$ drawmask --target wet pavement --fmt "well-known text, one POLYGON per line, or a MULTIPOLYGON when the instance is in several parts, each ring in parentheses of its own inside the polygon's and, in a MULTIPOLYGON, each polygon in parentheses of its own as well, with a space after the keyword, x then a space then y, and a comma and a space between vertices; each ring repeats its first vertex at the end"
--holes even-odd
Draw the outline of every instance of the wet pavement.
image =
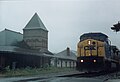
POLYGON ((39 82, 103 82, 103 80, 96 79, 90 78, 79 78, 71 77, 73 78, 67 77, 63 78, 54 78, 50 80, 42 81, 36 81, 39 82))
POLYGON ((60 73, 56 74, 52 73, 54 74, 48 74, 44 75, 46 74, 42 75, 31 76, 27 76, 21 77, 23 76, 19 77, 2 77, 0 78, 0 82, 120 82, 120 72, 117 77, 115 73, 114 73, 110 75, 106 75, 93 77, 89 78, 90 77, 85 78, 87 77, 56 77, 62 75, 71 74, 69 73, 60 73))
POLYGON ((47 78, 43 79, 45 78, 31 80, 30 79, 28 80, 20 80, 23 78, 12 78, 0 79, 0 82, 103 82, 103 80, 91 78, 79 78, 71 77, 73 78, 67 77, 55 77, 53 78, 47 78))
POLYGON ((102 79, 94 78, 87 78, 79 77, 81 78, 71 77, 53 77, 49 78, 51 77, 47 78, 34 78, 30 77, 32 78, 28 77, 30 78, 26 77, 27 78, 23 77, 25 78, 21 77, 14 77, 10 78, 0 78, 0 82, 120 82, 120 79, 110 79, 106 80, 103 78, 104 79, 100 78, 102 79))
POLYGON ((105 82, 120 82, 120 79, 112 79, 107 81, 105 82))

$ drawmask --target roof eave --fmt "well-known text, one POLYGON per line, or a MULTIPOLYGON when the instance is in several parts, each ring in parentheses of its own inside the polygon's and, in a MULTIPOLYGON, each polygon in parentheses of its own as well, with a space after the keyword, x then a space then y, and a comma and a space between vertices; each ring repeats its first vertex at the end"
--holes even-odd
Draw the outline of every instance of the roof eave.
POLYGON ((39 27, 35 28, 23 28, 23 30, 32 30, 39 29, 49 32, 47 29, 37 28, 39 27))

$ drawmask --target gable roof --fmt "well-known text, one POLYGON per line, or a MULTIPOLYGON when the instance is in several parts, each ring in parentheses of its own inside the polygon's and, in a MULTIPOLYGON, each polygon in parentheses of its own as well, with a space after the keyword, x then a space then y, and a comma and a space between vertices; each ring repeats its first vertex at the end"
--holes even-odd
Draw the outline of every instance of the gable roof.
POLYGON ((64 59, 77 60, 76 52, 74 51, 73 53, 73 50, 71 50, 69 51, 69 55, 66 53, 68 53, 67 49, 65 50, 64 50, 56 54, 55 53, 55 57, 64 59))
POLYGON ((37 13, 36 12, 27 24, 24 29, 41 29, 47 31, 48 31, 39 17, 37 13))
POLYGON ((0 46, 4 46, 2 45, 6 46, 10 45, 8 46, 16 44, 18 42, 23 40, 23 36, 20 32, 16 32, 11 30, 6 29, 0 32, 0 46))

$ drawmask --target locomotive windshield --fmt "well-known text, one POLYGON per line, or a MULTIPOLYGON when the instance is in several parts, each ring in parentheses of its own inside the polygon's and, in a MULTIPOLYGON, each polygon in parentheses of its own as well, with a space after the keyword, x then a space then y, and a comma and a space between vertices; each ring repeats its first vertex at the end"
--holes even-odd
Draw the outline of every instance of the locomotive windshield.
POLYGON ((96 50, 96 47, 92 45, 90 46, 85 46, 84 49, 87 50, 96 50))

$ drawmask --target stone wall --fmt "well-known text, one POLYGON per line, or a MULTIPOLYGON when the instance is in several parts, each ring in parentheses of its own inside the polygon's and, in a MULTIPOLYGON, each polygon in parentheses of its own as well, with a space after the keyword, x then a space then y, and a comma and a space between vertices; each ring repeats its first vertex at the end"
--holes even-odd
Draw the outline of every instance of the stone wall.
POLYGON ((41 29, 26 29, 28 30, 24 30, 24 32, 23 36, 24 40, 31 48, 32 49, 36 49, 42 51, 48 50, 48 32, 41 29))

